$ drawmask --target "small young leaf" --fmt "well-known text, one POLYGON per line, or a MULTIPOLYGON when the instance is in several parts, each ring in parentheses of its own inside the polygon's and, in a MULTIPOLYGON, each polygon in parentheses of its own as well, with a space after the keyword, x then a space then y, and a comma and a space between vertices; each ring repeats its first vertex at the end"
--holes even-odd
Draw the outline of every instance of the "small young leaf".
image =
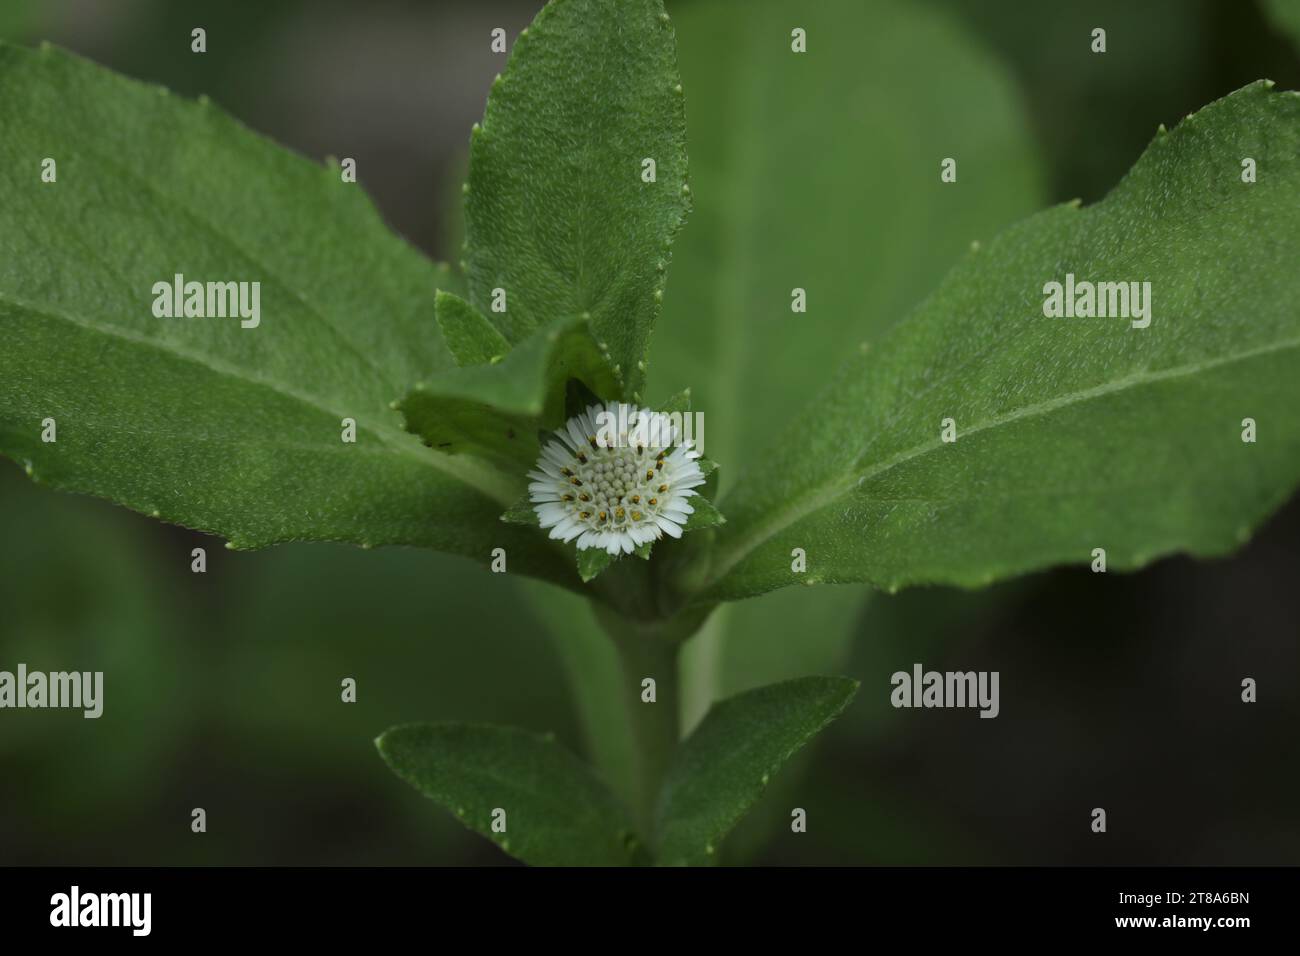
POLYGON ((844 678, 806 677, 749 691, 715 704, 693 734, 681 746, 663 787, 656 815, 656 861, 661 865, 709 864, 724 837, 756 801, 771 778, 786 761, 842 712, 857 691, 858 682, 844 678))
POLYGON ((713 503, 702 496, 694 496, 690 500, 694 510, 683 527, 683 531, 696 531, 725 524, 726 519, 713 503))
POLYGON ((529 496, 526 494, 500 516, 500 520, 506 523, 533 528, 540 528, 540 519, 529 496))
POLYGON ((493 86, 481 128, 472 137, 466 206, 467 270, 472 301, 512 343, 564 317, 590 313, 593 330, 625 375, 629 393, 638 392, 650 329, 659 311, 669 246, 687 211, 684 101, 677 72, 673 31, 660 0, 552 0, 515 44, 506 72, 493 86), (646 181, 646 159, 654 161, 654 181, 646 181))
POLYGON ((535 437, 538 428, 556 428, 565 421, 564 402, 566 382, 578 378, 600 394, 618 394, 618 380, 599 349, 585 320, 572 319, 539 331, 513 348, 500 363, 449 369, 418 384, 398 405, 409 429, 431 447, 452 454, 470 453, 521 475, 537 460, 538 446, 535 437))
POLYGON ((482 365, 501 359, 510 351, 511 346, 495 327, 467 302, 454 294, 439 290, 435 297, 436 318, 444 340, 456 363, 460 367, 482 365))
POLYGON ((554 866, 625 865, 639 862, 645 854, 621 805, 589 767, 553 739, 514 728, 456 723, 403 725, 387 731, 375 742, 383 758, 397 775, 454 815, 463 825, 491 840, 506 853, 529 864, 554 866))
POLYGON ((730 521, 717 535, 717 549, 681 574, 685 589, 711 600, 743 597, 804 580, 867 581, 890 589, 917 582, 977 585, 1061 562, 1089 562, 1104 548, 1110 570, 1135 569, 1170 551, 1216 556, 1236 547, 1300 482, 1300 377, 1294 373, 1300 338, 1300 93, 1274 92, 1262 81, 1211 104, 1168 133, 1160 132, 1121 185, 1094 207, 1057 206, 1016 226, 960 264, 930 299, 877 345, 850 360, 800 424, 774 445, 758 480, 746 482, 720 502, 730 521), (1080 282, 1139 283, 1149 327, 1132 302, 1128 316, 1103 318, 1045 316, 1049 282, 1065 283, 1071 274, 1080 282), (1255 183, 1241 179, 1242 156, 1254 157, 1262 173, 1255 183), (791 573, 790 554, 797 547, 807 551, 808 574, 791 573), (1242 441, 1246 418, 1258 423, 1258 440, 1242 441))
POLYGON ((599 548, 589 548, 577 551, 577 564, 579 575, 585 584, 589 582, 607 568, 614 559, 608 552, 599 548))

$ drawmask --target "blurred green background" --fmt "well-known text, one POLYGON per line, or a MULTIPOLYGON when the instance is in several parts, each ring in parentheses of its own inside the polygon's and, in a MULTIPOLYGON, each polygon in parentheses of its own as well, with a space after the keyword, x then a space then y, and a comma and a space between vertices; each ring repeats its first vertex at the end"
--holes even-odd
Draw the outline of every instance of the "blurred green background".
MULTIPOLYGON (((32 486, 12 462, 0 461, 0 668, 104 670, 105 716, 93 722, 72 711, 0 711, 0 864, 504 864, 510 861, 388 774, 370 741, 393 722, 470 718, 554 731, 623 788, 628 768, 611 658, 580 600, 431 553, 309 545, 233 554, 217 539, 156 523, 113 506, 32 486), (207 548, 208 573, 190 573, 191 548, 207 548), (190 808, 206 808, 208 833, 190 832, 190 808), (357 679, 358 702, 340 703, 342 678, 357 679)), ((1300 60, 1284 27, 1296 4, 1232 2, 1085 3, 685 0, 671 4, 680 40, 696 210, 677 245, 649 375, 658 396, 691 385, 710 425, 705 440, 728 480, 762 459, 757 421, 779 424, 811 398, 838 354, 883 331, 930 290, 968 244, 1051 202, 1099 199, 1129 168, 1157 128, 1260 76, 1300 89, 1300 60), (789 287, 808 286, 817 336, 790 336, 789 287), (939 186, 938 162, 958 157, 958 186, 939 186), (808 29, 806 60, 788 53, 791 27, 808 29), (1107 29, 1108 52, 1090 53, 1090 31, 1107 29)), ((853 708, 781 777, 725 847, 728 862, 824 864, 997 863, 1293 863, 1300 859, 1300 779, 1297 774, 1300 503, 1293 501, 1236 557, 1203 564, 1175 557, 1128 577, 1063 568, 977 593, 932 589, 873 597, 863 588, 794 589, 721 610, 688 648, 685 705, 692 722, 717 695, 804 673, 848 673, 864 682, 853 708), (889 675, 920 660, 927 668, 1000 670, 1003 713, 992 722, 967 711, 896 711, 888 706, 889 675), (785 824, 794 805, 809 810, 809 832, 794 836, 785 824), (1092 807, 1108 808, 1109 833, 1088 832, 1092 807), (1241 677, 1259 680, 1259 703, 1239 702, 1241 677)), ((125 74, 212 99, 257 130, 309 157, 355 156, 360 178, 394 229, 436 258, 458 259, 459 183, 469 131, 504 60, 488 48, 494 26, 516 36, 539 2, 4 0, 0 34, 20 43, 47 39, 125 74), (192 27, 208 30, 208 53, 190 53, 192 27)))

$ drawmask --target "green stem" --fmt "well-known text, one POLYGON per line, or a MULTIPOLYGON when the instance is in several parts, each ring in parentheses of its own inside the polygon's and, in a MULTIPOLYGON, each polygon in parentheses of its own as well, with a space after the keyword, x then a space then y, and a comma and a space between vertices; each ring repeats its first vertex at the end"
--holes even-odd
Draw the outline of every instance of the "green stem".
POLYGON ((680 711, 678 661, 679 643, 639 632, 638 628, 624 620, 621 628, 614 628, 611 621, 604 622, 619 651, 622 664, 624 693, 637 752, 636 769, 637 817, 644 839, 654 840, 654 815, 661 786, 670 766, 680 739, 680 711), (648 678, 654 679, 655 698, 653 702, 643 700, 646 690, 642 683, 648 678))

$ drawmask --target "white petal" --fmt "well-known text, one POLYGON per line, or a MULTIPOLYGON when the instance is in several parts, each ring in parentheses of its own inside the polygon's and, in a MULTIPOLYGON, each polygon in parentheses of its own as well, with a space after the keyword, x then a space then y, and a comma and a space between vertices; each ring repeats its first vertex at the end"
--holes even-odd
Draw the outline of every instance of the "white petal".
POLYGON ((680 538, 682 534, 681 528, 673 522, 663 517, 656 517, 656 524, 666 533, 672 537, 676 538, 680 538))

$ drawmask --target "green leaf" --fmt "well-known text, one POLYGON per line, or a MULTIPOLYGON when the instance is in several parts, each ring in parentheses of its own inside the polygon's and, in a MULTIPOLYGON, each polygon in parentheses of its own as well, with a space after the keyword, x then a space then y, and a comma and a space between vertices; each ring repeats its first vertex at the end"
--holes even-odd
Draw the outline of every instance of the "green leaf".
POLYGON ((726 519, 713 503, 701 496, 693 496, 690 501, 694 510, 683 527, 683 531, 695 531, 715 527, 726 523, 726 519))
POLYGON ((449 369, 421 382, 398 403, 408 430, 417 435, 429 446, 450 454, 468 453, 489 460, 505 470, 522 476, 538 459, 537 430, 558 428, 565 420, 565 385, 576 378, 601 395, 616 394, 621 386, 583 319, 571 319, 538 331, 511 350, 502 361, 492 364, 449 369))
POLYGON ((511 346, 494 326, 467 302, 454 294, 439 290, 435 297, 436 318, 444 340, 457 365, 462 367, 487 364, 503 357, 510 351, 511 346))
POLYGON ((595 548, 589 548, 577 551, 577 565, 579 575, 584 583, 588 583, 608 567, 613 560, 612 556, 603 549, 595 548))
POLYGON ((513 728, 453 723, 404 725, 387 731, 375 742, 383 758, 397 775, 456 816, 462 824, 496 843, 504 852, 533 865, 625 865, 637 862, 643 851, 620 804, 583 762, 556 743, 552 736, 541 736, 513 728), (493 820, 496 810, 505 810, 505 833, 493 832, 493 820))
POLYGON ((466 203, 467 269, 471 301, 512 342, 519 342, 536 329, 572 315, 591 314, 593 330, 623 374, 631 394, 640 390, 644 355, 652 325, 658 313, 671 242, 688 210, 683 97, 677 72, 673 30, 659 0, 552 0, 516 42, 506 72, 493 86, 482 126, 473 132, 466 203), (642 182, 643 159, 655 160, 655 182, 642 182), (505 291, 504 313, 490 310, 497 289, 505 291))
POLYGON ((388 231, 359 187, 252 134, 206 101, 188 102, 47 47, 34 51, 0 46, 0 100, 6 121, 0 157, 0 311, 6 341, 0 353, 0 450, 52 487, 99 495, 155 517, 227 536, 233 547, 252 548, 295 539, 424 545, 488 561, 493 547, 506 547, 514 569, 576 584, 572 568, 557 566, 543 542, 494 520, 523 491, 523 476, 499 475, 478 462, 432 453, 404 431, 389 403, 410 381, 453 364, 433 326, 433 294, 451 278, 388 231), (189 281, 260 281, 260 322, 244 329, 239 318, 157 318, 152 286, 179 273, 189 281), (57 160, 57 182, 41 182, 42 158, 57 160), (43 420, 55 419, 57 442, 42 442, 43 420), (356 422, 356 443, 342 442, 344 418, 356 422))
POLYGON ((529 496, 525 493, 520 499, 500 516, 500 520, 507 523, 533 528, 540 528, 540 520, 534 506, 531 501, 529 496))
POLYGON ((800 425, 775 446, 763 475, 721 502, 729 519, 714 554, 698 556, 685 586, 709 599, 742 597, 798 581, 868 581, 890 589, 922 581, 973 586, 1056 563, 1092 561, 1094 548, 1105 548, 1109 570, 1132 569, 1174 550, 1209 556, 1232 550, 1288 495, 1300 476, 1300 377, 1294 373, 1300 337, 1300 216, 1300 94, 1271 92, 1261 81, 1210 105, 1166 135, 1162 130, 1129 175, 1105 200, 1086 210, 1070 204, 1034 216, 967 258, 911 317, 878 345, 852 358, 800 425), (1044 286, 1069 274, 1088 281, 1150 281, 1153 316, 1148 329, 1133 328, 1127 318, 1045 318, 1044 286), (807 575, 791 573, 790 554, 798 546, 807 550, 807 575), (1257 160, 1258 183, 1241 182, 1241 160, 1257 160), (955 419, 958 441, 940 441, 943 419, 955 419), (1242 442, 1245 418, 1258 422, 1259 441, 1242 442))
POLYGON ((656 818, 656 862, 667 866, 708 863, 726 834, 751 807, 786 761, 842 712, 857 691, 858 682, 843 678, 808 677, 756 689, 715 704, 696 731, 682 744, 663 786, 656 818))
MULTIPOLYGON (((796 677, 823 674, 843 674, 863 648, 873 648, 880 635, 862 624, 864 604, 870 607, 871 590, 863 586, 784 588, 746 601, 725 603, 715 608, 700 632, 683 649, 681 663, 682 675, 683 726, 689 731, 703 718, 713 700, 796 677)), ((789 833, 789 807, 802 804, 796 797, 810 769, 818 765, 810 753, 794 757, 774 782, 779 792, 764 799, 727 838, 724 858, 729 865, 745 865, 768 841, 789 833)), ((537 589, 560 593, 557 589, 537 585, 537 589)))

